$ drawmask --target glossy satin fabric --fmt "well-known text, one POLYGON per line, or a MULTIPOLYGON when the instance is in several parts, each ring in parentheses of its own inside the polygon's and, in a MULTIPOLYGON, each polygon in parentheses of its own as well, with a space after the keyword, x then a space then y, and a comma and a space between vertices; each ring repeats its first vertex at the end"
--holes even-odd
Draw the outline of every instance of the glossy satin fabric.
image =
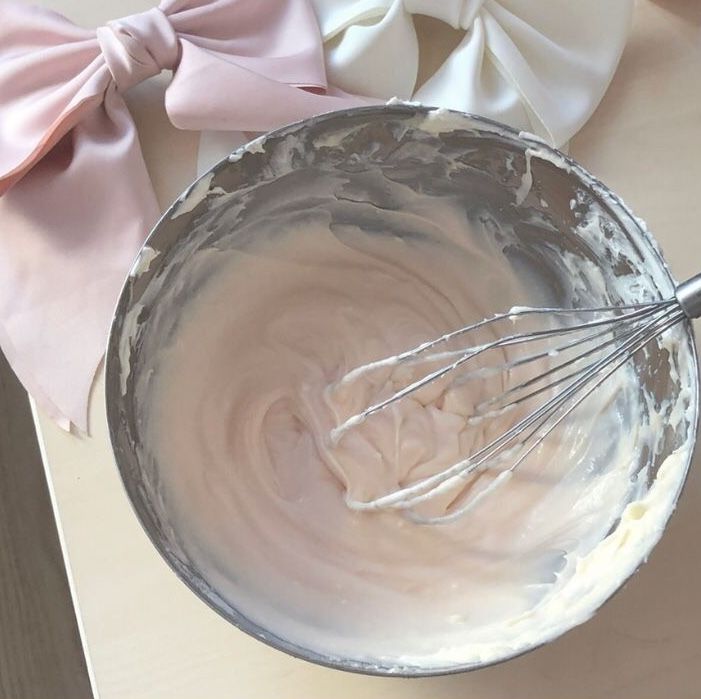
POLYGON ((480 114, 535 133, 554 145, 561 146, 575 134, 596 108, 615 70, 627 36, 633 5, 633 0, 393 0, 313 0, 324 39, 329 81, 350 92, 384 98, 395 97, 480 114), (464 34, 439 68, 421 85, 417 84, 421 48, 414 22, 418 15, 432 16, 464 34))
POLYGON ((323 51, 314 12, 306 0, 266 0, 265 4, 243 0, 165 0, 155 9, 108 23, 95 31, 78 27, 59 14, 20 2, 0 0, 0 344, 17 374, 42 408, 67 427, 70 421, 85 430, 89 387, 103 352, 114 305, 126 272, 159 212, 153 189, 144 165, 135 127, 121 94, 130 87, 164 69, 175 71, 164 102, 173 125, 185 129, 267 130, 297 119, 359 103, 348 95, 327 96, 323 51))

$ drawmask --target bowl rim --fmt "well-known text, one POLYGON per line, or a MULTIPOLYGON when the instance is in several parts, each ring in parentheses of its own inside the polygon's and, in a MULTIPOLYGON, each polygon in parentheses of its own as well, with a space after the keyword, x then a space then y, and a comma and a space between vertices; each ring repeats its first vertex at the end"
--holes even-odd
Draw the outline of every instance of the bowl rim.
MULTIPOLYGON (((131 273, 126 277, 112 316, 105 359, 105 400, 110 446, 129 503, 147 537, 177 577, 209 607, 240 630, 274 648, 294 657, 326 667, 365 675, 409 678, 451 675, 497 665, 540 648, 576 628, 581 622, 540 639, 534 644, 497 659, 433 667, 386 665, 365 661, 325 655, 281 638, 245 616, 231 604, 218 600, 221 605, 185 574, 173 556, 150 528, 135 484, 131 480, 119 455, 118 436, 123 427, 118 405, 123 398, 119 390, 115 398, 109 387, 119 387, 122 368, 120 344, 125 319, 131 307, 133 283, 148 276, 148 266, 136 274, 142 254, 162 228, 188 199, 202 196, 198 186, 225 168, 234 167, 246 152, 253 152, 269 138, 283 138, 309 126, 355 117, 385 115, 389 118, 425 117, 433 113, 445 114, 464 122, 466 130, 485 131, 497 134, 522 146, 539 148, 563 163, 581 184, 603 199, 628 230, 634 230, 648 245, 671 283, 677 284, 657 240, 620 197, 576 161, 536 136, 491 119, 470 113, 407 102, 399 102, 339 110, 297 121, 266 133, 238 148, 197 177, 165 211, 152 228, 137 255, 131 273), (237 617, 229 613, 229 608, 236 611, 237 617)), ((690 348, 691 367, 694 379, 694 412, 690 427, 691 448, 684 468, 683 478, 674 500, 675 506, 683 492, 694 455, 699 424, 699 399, 700 385, 698 357, 693 324, 686 320, 683 325, 690 348)), ((591 610, 592 616, 614 597, 647 560, 659 540, 652 544, 645 556, 606 598, 603 602, 591 610)), ((444 131, 460 128, 453 121, 444 131)), ((664 521, 663 532, 676 506, 664 521)))

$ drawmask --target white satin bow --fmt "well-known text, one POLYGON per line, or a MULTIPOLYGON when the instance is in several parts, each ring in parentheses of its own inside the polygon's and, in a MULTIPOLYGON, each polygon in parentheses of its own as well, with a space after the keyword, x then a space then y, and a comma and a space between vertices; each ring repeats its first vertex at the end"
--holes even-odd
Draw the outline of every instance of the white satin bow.
POLYGON ((386 99, 393 96, 484 115, 535 133, 558 146, 568 141, 592 114, 607 88, 624 46, 634 0, 432 0, 313 0, 324 40, 329 80, 345 91, 386 99), (433 75, 417 87, 421 46, 414 25, 414 15, 428 15, 464 32, 463 39, 433 75))

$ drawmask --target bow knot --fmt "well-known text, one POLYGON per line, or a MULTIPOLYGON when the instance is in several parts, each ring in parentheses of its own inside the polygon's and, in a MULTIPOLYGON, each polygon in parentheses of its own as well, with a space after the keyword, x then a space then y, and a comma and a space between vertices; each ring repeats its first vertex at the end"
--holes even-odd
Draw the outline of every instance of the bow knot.
POLYGON ((468 29, 474 20, 485 0, 446 0, 437 3, 433 0, 405 0, 404 7, 411 14, 419 14, 431 16, 450 25, 455 29, 468 29))
POLYGON ((109 22, 96 30, 97 39, 106 64, 120 93, 148 78, 158 74, 163 70, 172 70, 176 68, 179 58, 179 45, 176 33, 169 19, 158 6, 147 11, 109 22))

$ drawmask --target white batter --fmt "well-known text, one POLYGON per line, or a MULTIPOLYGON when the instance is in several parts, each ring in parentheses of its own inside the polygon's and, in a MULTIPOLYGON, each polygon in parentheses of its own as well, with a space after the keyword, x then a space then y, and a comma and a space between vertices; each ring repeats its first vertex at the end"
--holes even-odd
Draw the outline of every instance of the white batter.
MULTIPOLYGON (((440 243, 358 233, 338 237, 322 225, 290 230, 247 251, 202 251, 193 266, 211 270, 208 281, 181 312, 182 319, 155 366, 147 413, 165 507, 189 557, 223 596, 254 621, 283 638, 321 653, 375 662, 438 667, 499 658, 546 640, 587 617, 627 574, 660 533, 680 482, 686 451, 668 459, 649 494, 633 473, 641 449, 654 443, 655 435, 640 417, 643 408, 631 368, 624 369, 592 397, 569 424, 521 466, 512 479, 466 517, 444 526, 419 526, 396 512, 362 512, 347 507, 346 498, 364 501, 384 494, 453 463, 514 422, 512 414, 471 427, 466 419, 475 404, 499 388, 492 380, 446 394, 440 385, 405 400, 349 432, 335 447, 328 440, 329 430, 388 390, 388 381, 408 378, 386 373, 347 387, 334 384, 353 367, 395 353, 517 303, 538 305, 549 300, 536 281, 514 275, 499 252, 474 241, 463 223, 444 227, 440 243), (617 532, 604 538, 630 501, 617 532)), ((428 515, 443 512, 456 494, 429 505, 428 515)))

